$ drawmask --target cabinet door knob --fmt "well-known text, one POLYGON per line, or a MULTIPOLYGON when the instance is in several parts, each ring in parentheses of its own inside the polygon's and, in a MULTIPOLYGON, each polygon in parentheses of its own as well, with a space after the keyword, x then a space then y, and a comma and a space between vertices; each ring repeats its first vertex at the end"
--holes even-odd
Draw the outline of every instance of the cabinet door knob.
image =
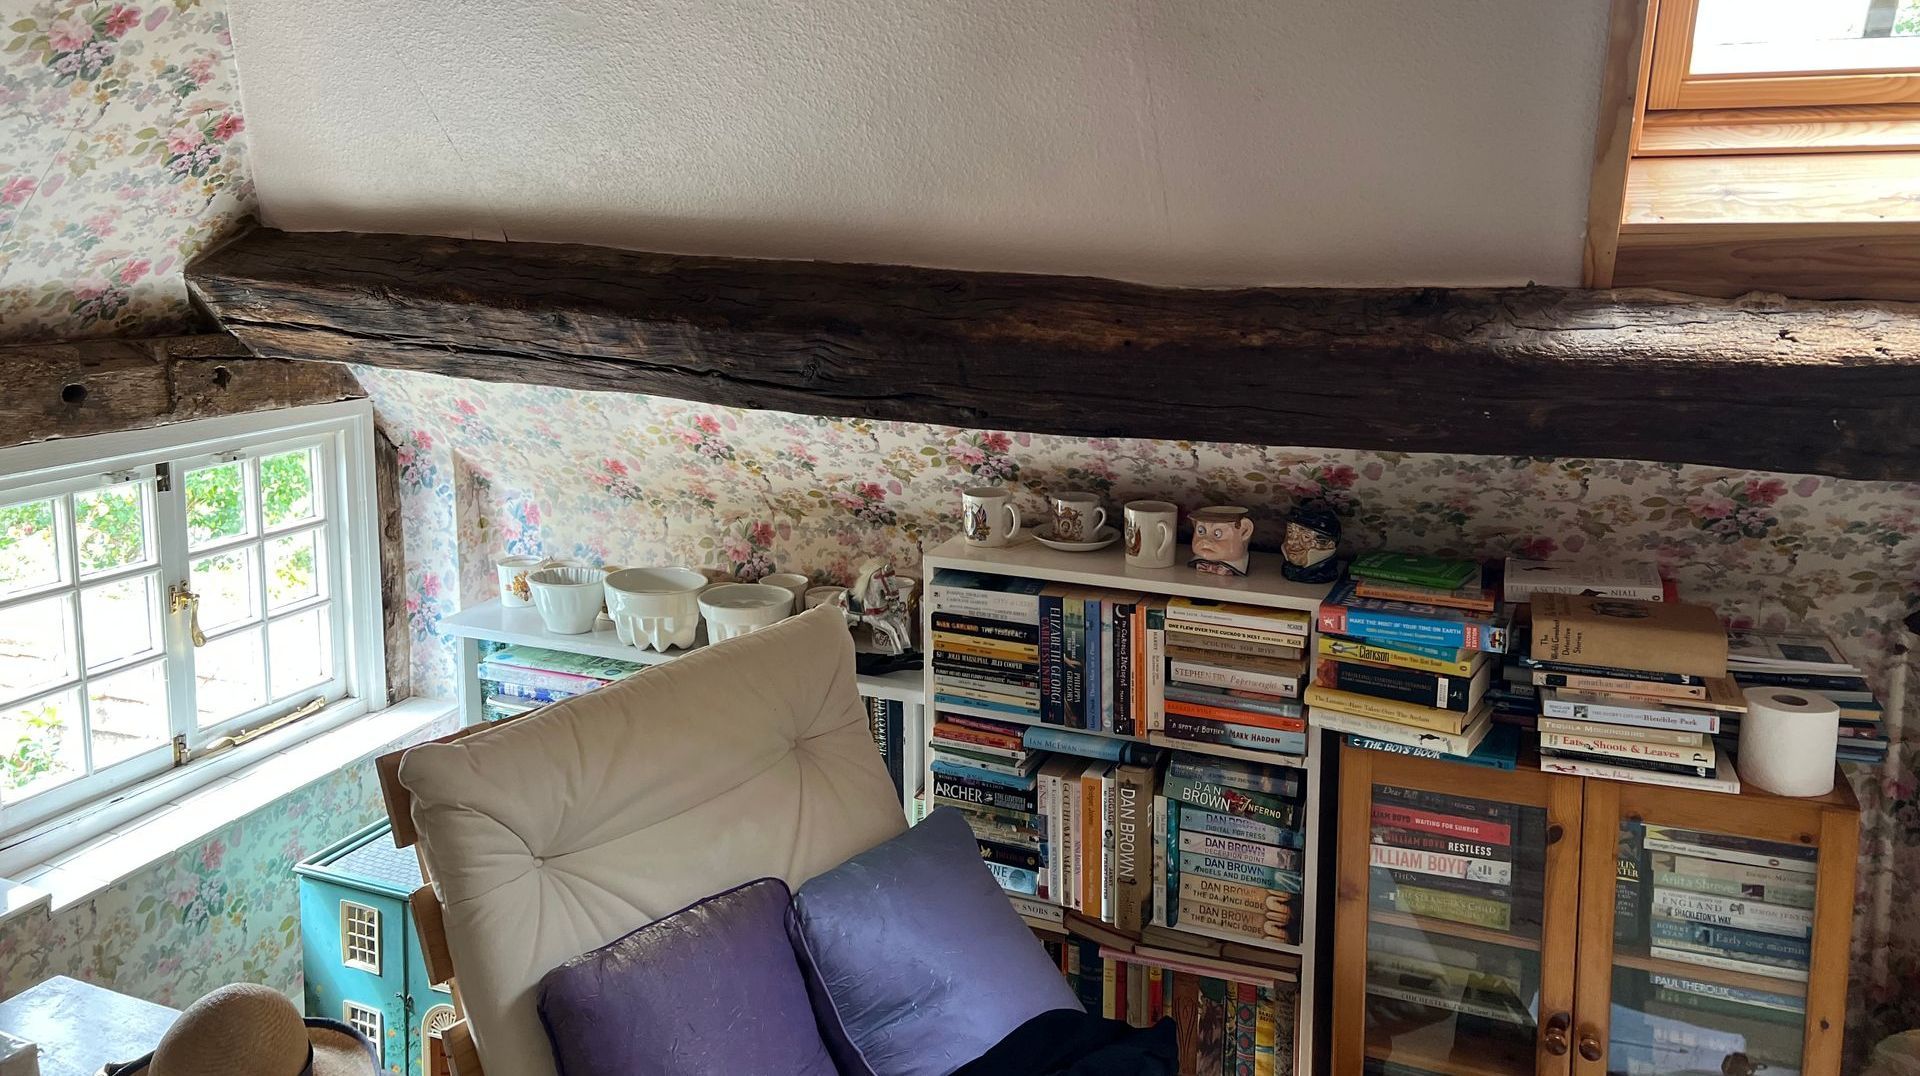
POLYGON ((1603 1056, 1603 1050, 1602 1045, 1595 1031, 1590 1027, 1582 1027, 1578 1048, 1580 1057, 1589 1062, 1599 1062, 1603 1056))
POLYGON ((1566 1056, 1570 1047, 1569 1036, 1571 1024, 1570 1014, 1565 1013, 1556 1013, 1551 1016, 1544 1027, 1543 1042, 1548 1053, 1554 1056, 1566 1056))

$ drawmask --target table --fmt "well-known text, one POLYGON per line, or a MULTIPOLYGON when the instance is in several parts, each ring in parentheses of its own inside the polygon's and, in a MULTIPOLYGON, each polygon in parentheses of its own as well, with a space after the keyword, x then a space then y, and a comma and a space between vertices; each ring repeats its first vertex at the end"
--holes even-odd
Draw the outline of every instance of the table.
POLYGON ((41 1076, 94 1076, 105 1063, 133 1060, 152 1051, 179 1013, 172 1009, 60 975, 41 983, 0 1004, 0 1029, 38 1044, 41 1076))

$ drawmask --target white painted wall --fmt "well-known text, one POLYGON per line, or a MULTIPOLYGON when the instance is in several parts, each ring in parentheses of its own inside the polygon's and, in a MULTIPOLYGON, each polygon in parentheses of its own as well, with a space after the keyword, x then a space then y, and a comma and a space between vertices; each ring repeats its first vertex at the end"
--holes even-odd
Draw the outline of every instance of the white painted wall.
POLYGON ((294 230, 382 230, 598 243, 660 250, 1091 274, 1176 284, 1576 283, 1608 0, 444 0, 230 0, 255 176, 267 221, 294 230))

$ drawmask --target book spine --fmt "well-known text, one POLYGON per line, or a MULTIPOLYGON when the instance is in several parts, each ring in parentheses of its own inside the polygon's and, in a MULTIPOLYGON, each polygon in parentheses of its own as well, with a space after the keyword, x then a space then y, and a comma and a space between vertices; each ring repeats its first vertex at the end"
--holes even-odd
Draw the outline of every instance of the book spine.
POLYGON ((934 664, 937 669, 946 668, 972 675, 1006 678, 1011 682, 1019 682, 1026 686, 1038 686, 1038 663, 995 657, 988 657, 975 654, 936 650, 934 656, 934 664))
POLYGON ((1189 898, 1183 894, 1179 897, 1179 914, 1182 921, 1258 940, 1277 941, 1288 941, 1293 916, 1291 910, 1282 912, 1248 911, 1189 898))
POLYGON ((1165 704, 1167 637, 1165 626, 1165 611, 1163 606, 1156 604, 1149 606, 1147 613, 1146 665, 1147 679, 1147 729, 1157 732, 1162 726, 1165 704))
POLYGON ((1371 866, 1506 887, 1512 880, 1512 862, 1450 855, 1414 849, 1401 848, 1375 843, 1369 847, 1371 866))
POLYGON ((1085 643, 1084 602, 1077 597, 1062 598, 1064 625, 1062 639, 1063 721, 1068 727, 1087 728, 1085 704, 1085 643))
POLYGON ((562 689, 534 687, 518 683, 502 681, 489 681, 486 686, 488 695, 539 703, 553 703, 572 697, 576 692, 562 689))
POLYGON ((1085 850, 1081 835, 1081 819, 1083 798, 1080 776, 1063 777, 1061 782, 1063 847, 1062 852, 1062 885, 1057 901, 1064 907, 1078 910, 1080 906, 1080 884, 1085 864, 1085 850))
POLYGON ((1549 696, 1541 700, 1541 716, 1551 718, 1697 732, 1712 734, 1720 731, 1720 716, 1716 713, 1688 713, 1573 702, 1549 696))
POLYGON ((936 682, 940 693, 960 699, 1011 707, 1015 712, 1029 713, 1037 719, 1038 713, 1038 697, 1036 692, 1004 685, 983 683, 937 675, 936 682))
POLYGON ((1111 673, 1113 705, 1112 710, 1112 728, 1118 735, 1135 735, 1132 712, 1134 667, 1132 642, 1133 606, 1129 604, 1118 604, 1113 607, 1113 627, 1111 673))
POLYGON ((1304 779, 1296 769, 1228 762, 1207 756, 1178 752, 1169 765, 1169 772, 1187 778, 1269 795, 1289 800, 1302 798, 1305 790, 1304 779))
POLYGON ((1430 888, 1398 884, 1383 886, 1376 881, 1372 891, 1374 900, 1403 913, 1441 919, 1504 932, 1511 929, 1511 906, 1509 902, 1430 888))
POLYGON ((929 808, 952 807, 971 817, 1014 829, 1031 828, 1035 817, 1034 812, 1019 811, 935 794, 931 798, 929 808))
POLYGON ((1324 602, 1319 609, 1319 631, 1340 635, 1357 635, 1370 639, 1391 642, 1403 641, 1433 646, 1502 653, 1507 649, 1507 632, 1504 625, 1477 619, 1432 619, 1371 609, 1356 608, 1324 602))
POLYGON ((1303 884, 1299 872, 1284 871, 1216 856, 1204 855, 1188 852, 1182 849, 1180 853, 1181 876, 1199 875, 1219 880, 1234 882, 1264 889, 1298 892, 1303 884))
POLYGON ((1270 988, 1261 986, 1258 990, 1258 1003, 1256 1018, 1255 1076, 1277 1076, 1277 1039, 1280 1034, 1276 1009, 1270 988))
POLYGON ((1104 830, 1105 817, 1102 809, 1101 778, 1097 770, 1083 772, 1080 787, 1081 797, 1080 812, 1082 863, 1078 909, 1092 918, 1101 918, 1101 884, 1103 876, 1104 830))
POLYGON ((1037 872, 990 861, 983 861, 993 875, 998 885, 1004 890, 1021 895, 1034 896, 1038 891, 1038 877, 1037 872))
POLYGON ((1299 698, 1301 677, 1297 675, 1282 675, 1200 663, 1175 657, 1169 660, 1169 678, 1172 683, 1202 685, 1272 695, 1282 698, 1299 698))
POLYGON ((1083 727, 1098 731, 1107 731, 1110 727, 1105 721, 1103 706, 1104 675, 1102 665, 1104 659, 1102 612, 1104 603, 1094 597, 1085 600, 1086 633, 1083 659, 1085 663, 1085 689, 1086 709, 1083 727))
POLYGON ((1257 1005, 1257 995, 1255 986, 1245 983, 1236 983, 1233 1032, 1235 1061, 1234 1076, 1255 1076, 1257 1005))
POLYGON ((1480 662, 1486 660, 1482 652, 1405 641, 1383 642, 1371 639, 1322 634, 1318 636, 1317 652, 1321 655, 1451 675, 1471 676, 1480 662))
POLYGON ((1512 846, 1443 835, 1436 833, 1376 826, 1371 832, 1372 842, 1396 848, 1471 859, 1497 861, 1510 864, 1512 860, 1512 846))
POLYGON ((1656 887, 1653 892, 1652 910, 1669 917, 1716 926, 1723 926, 1803 938, 1810 937, 1812 925, 1811 909, 1798 909, 1752 901, 1733 899, 1656 887))
POLYGON ((1244 817, 1283 828, 1293 828, 1299 821, 1299 804, 1292 801, 1222 785, 1169 774, 1163 782, 1163 793, 1171 800, 1217 813, 1244 817))
POLYGON ((936 771, 933 775, 935 795, 959 802, 988 806, 1010 811, 1032 813, 1037 806, 1037 796, 1033 790, 1020 791, 973 779, 942 774, 936 771))
POLYGON ((1180 833, 1180 847, 1182 852, 1215 856, 1247 864, 1294 872, 1301 871, 1300 855, 1296 850, 1201 832, 1188 831, 1180 833))
POLYGON ((1301 641, 1288 637, 1273 637, 1273 641, 1226 637, 1176 627, 1170 630, 1168 640, 1170 645, 1222 654, 1278 660, 1298 660, 1302 654, 1301 641))
POLYGON ((983 860, 991 863, 1014 867, 1033 872, 1037 883, 1042 865, 1042 855, 1038 848, 983 838, 976 836, 976 843, 980 849, 983 860))
POLYGON ((935 632, 932 637, 933 648, 937 654, 964 655, 999 659, 1026 665, 1037 663, 1038 653, 1037 644, 1011 642, 977 636, 969 636, 935 632))
POLYGON ((984 700, 953 694, 944 690, 945 685, 936 680, 936 693, 934 699, 935 705, 959 711, 975 710, 998 716, 1037 720, 1037 707, 1014 700, 984 700))
POLYGON ((1153 915, 1150 923, 1171 926, 1173 921, 1169 918, 1169 892, 1177 883, 1178 873, 1177 822, 1173 820, 1177 809, 1163 795, 1154 798, 1154 817, 1155 833, 1153 915))
POLYGON ((1116 607, 1110 600, 1097 603, 1100 619, 1100 632, 1097 662, 1100 672, 1100 728, 1106 731, 1116 731, 1116 704, 1115 635, 1116 607))
POLYGON ((1737 958, 1743 956, 1798 964, 1803 970, 1810 959, 1810 941, 1781 935, 1729 927, 1722 927, 1656 916, 1651 923, 1651 937, 1660 942, 1720 951, 1737 958))
POLYGON ((1574 690, 1626 694, 1653 695, 1678 699, 1705 699, 1708 691, 1704 685, 1665 684, 1656 682, 1604 676, 1533 670, 1530 681, 1537 686, 1562 687, 1574 690))
POLYGON ((1646 828, 1649 849, 1777 868, 1810 874, 1816 871, 1817 850, 1804 848, 1758 839, 1700 831, 1671 826, 1649 824, 1646 828), (1750 858, 1735 858, 1729 853, 1746 853, 1750 858))
POLYGON ((1077 755, 1084 757, 1119 760, 1126 754, 1125 749, 1128 745, 1122 741, 1065 730, 1046 727, 1028 727, 1022 741, 1029 751, 1046 751, 1077 755))
POLYGON ((1803 967, 1792 967, 1780 964, 1705 952, 1692 948, 1682 948, 1655 943, 1648 946, 1648 955, 1661 959, 1710 967, 1797 982, 1807 982, 1808 970, 1803 967))
POLYGON ((1309 726, 1440 752, 1458 758, 1470 756, 1478 742, 1464 732, 1457 734, 1413 727, 1391 720, 1369 717, 1316 707, 1309 712, 1309 726))
POLYGON ((1039 823, 1047 851, 1046 866, 1041 873, 1038 896, 1044 900, 1055 900, 1059 891, 1057 881, 1061 846, 1058 829, 1059 813, 1059 784, 1057 775, 1043 768, 1036 776, 1039 823))
POLYGON ((937 724, 929 743, 936 748, 942 747, 1017 760, 1024 759, 1027 755, 1020 739, 1002 737, 965 728, 952 726, 942 722, 937 724))
POLYGON ((1031 774, 1026 772, 1004 772, 984 764, 977 764, 971 761, 957 761, 949 757, 936 757, 929 767, 935 774, 985 785, 1022 792, 1033 789, 1037 782, 1031 774))
POLYGON ((1117 842, 1116 838, 1117 806, 1114 770, 1109 768, 1101 778, 1102 846, 1102 866, 1100 900, 1100 918, 1110 923, 1115 920, 1117 900, 1117 842))
POLYGON ((1019 644, 1035 644, 1038 639, 1038 625, 1031 623, 1018 623, 945 613, 934 613, 931 617, 931 628, 936 632, 967 636, 974 636, 1019 644))
POLYGON ((1712 777, 1714 766, 1673 763, 1646 756, 1625 756, 1599 753, 1561 747, 1550 747, 1543 744, 1539 750, 1543 757, 1602 765, 1619 766, 1650 773, 1661 773, 1700 778, 1712 777))
MULTIPOLYGON (((1538 721, 1538 730, 1543 733, 1551 733, 1574 736, 1619 738, 1621 731, 1617 725, 1595 722, 1543 717, 1538 721)), ((1632 734, 1639 742, 1654 743, 1677 747, 1697 748, 1707 745, 1709 741, 1704 733, 1691 731, 1648 728, 1636 728, 1632 734)))
POLYGON ((1129 765, 1116 768, 1115 832, 1116 910, 1113 922, 1123 932, 1135 934, 1150 920, 1152 904, 1152 877, 1151 809, 1153 794, 1154 770, 1148 767, 1129 765))
POLYGON ((1038 598, 1040 609, 1038 629, 1038 675, 1043 721, 1049 724, 1064 724, 1064 679, 1063 648, 1064 617, 1061 597, 1044 591, 1038 598))
POLYGON ((1304 755, 1306 747, 1304 732, 1280 732, 1262 726, 1223 722, 1206 718, 1197 718, 1170 711, 1164 721, 1163 734, 1169 738, 1201 744, 1227 746, 1291 756, 1304 755))
POLYGON ((1462 731, 1468 719, 1466 714, 1406 703, 1314 685, 1307 689, 1306 700, 1310 706, 1324 707, 1360 716, 1395 722, 1426 730, 1454 734, 1462 731))
POLYGON ((1651 972, 1647 978, 1661 1000, 1671 1000, 1676 997, 1685 996, 1708 999, 1756 1009, 1768 1009, 1804 1016, 1805 1008, 1802 999, 1794 996, 1746 987, 1738 987, 1686 977, 1651 972))
POLYGON ((1294 906, 1297 894, 1284 890, 1277 890, 1204 876, 1188 872, 1179 879, 1178 894, 1182 900, 1198 900, 1226 907, 1262 914, 1286 915, 1294 906))
POLYGON ((1375 790, 1375 799, 1415 809, 1462 816, 1484 818, 1511 823, 1519 816, 1516 807, 1511 803, 1429 791, 1392 785, 1380 785, 1375 790))
POLYGON ((1656 870, 1653 876, 1655 885, 1717 896, 1759 901, 1791 907, 1812 908, 1813 889, 1809 887, 1741 883, 1721 877, 1707 877, 1656 870))
POLYGON ((1748 896, 1747 889, 1780 895, 1754 898, 1796 906, 1811 906, 1814 893, 1813 877, 1807 873, 1662 852, 1654 860, 1657 873, 1671 874, 1676 880, 1684 880, 1689 888, 1708 882, 1720 883, 1735 887, 1742 891, 1731 895, 1748 896))
POLYGON ((1303 615, 1280 610, 1264 611, 1255 607, 1233 606, 1177 598, 1169 607, 1169 622, 1185 629, 1225 628, 1268 636, 1279 635, 1303 640, 1309 631, 1308 619, 1303 615))
POLYGON ((1201 977, 1200 982, 1200 998, 1196 1061, 1197 1066, 1194 1072, 1199 1076, 1226 1076, 1224 1067, 1227 1054, 1225 1036, 1226 1027, 1225 982, 1211 977, 1201 977))
POLYGON ((1177 815, 1182 837, 1187 832, 1206 834, 1292 849, 1302 848, 1303 836, 1296 830, 1274 825, 1237 815, 1214 812, 1169 801, 1170 810, 1177 815))
POLYGON ((1432 833, 1495 845, 1511 845, 1511 828, 1508 824, 1488 819, 1463 817, 1378 803, 1374 803, 1371 815, 1373 825, 1432 833))
POLYGON ((1282 718, 1303 718, 1307 709, 1302 702, 1284 700, 1266 693, 1241 691, 1207 686, 1173 684, 1166 688, 1165 703, 1180 702, 1193 706, 1218 707, 1282 718))
POLYGON ((936 582, 927 588, 927 600, 933 614, 949 614, 983 621, 1027 625, 1037 624, 1038 604, 1033 594, 1011 593, 940 584, 936 582))
POLYGON ((491 662, 482 662, 478 669, 479 678, 503 687, 509 685, 564 694, 569 696, 588 692, 604 685, 606 681, 574 674, 534 669, 491 662))
POLYGON ((1440 605, 1489 614, 1497 609, 1498 601, 1491 590, 1477 583, 1455 588, 1447 588, 1378 580, 1356 579, 1355 593, 1360 597, 1412 603, 1440 605))
POLYGON ((1402 669, 1384 668, 1324 658, 1317 666, 1315 682, 1330 688, 1428 707, 1466 712, 1478 701, 1472 694, 1473 681, 1469 679, 1402 669))

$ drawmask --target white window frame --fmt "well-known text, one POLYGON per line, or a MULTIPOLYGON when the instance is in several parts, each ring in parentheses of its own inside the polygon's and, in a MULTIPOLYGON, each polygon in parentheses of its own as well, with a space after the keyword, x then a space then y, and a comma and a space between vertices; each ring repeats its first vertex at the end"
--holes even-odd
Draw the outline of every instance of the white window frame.
MULTIPOLYGON (((0 449, 0 501, 26 500, 43 490, 69 490, 101 474, 127 472, 150 479, 159 463, 171 464, 171 479, 178 487, 188 467, 210 457, 234 453, 256 456, 317 443, 325 454, 320 496, 325 514, 338 521, 324 554, 330 564, 330 618, 338 657, 332 679, 281 703, 264 706, 201 729, 192 715, 173 726, 183 730, 189 751, 198 751, 216 738, 270 723, 323 694, 329 705, 273 737, 279 749, 386 705, 385 649, 379 573, 377 489, 374 476, 373 415, 369 401, 357 400, 193 421, 149 429, 55 440, 0 449)), ((115 765, 111 771, 79 779, 0 808, 0 860, 10 850, 114 802, 139 796, 145 785, 165 783, 166 795, 174 798, 218 777, 226 767, 206 767, 221 755, 173 766, 171 745, 115 765)), ((186 582, 187 558, 167 556, 162 542, 160 549, 162 617, 170 584, 186 582)), ((155 528, 185 525, 169 516, 165 497, 156 497, 155 528)), ((169 649, 180 644, 183 632, 169 631, 169 649)), ((178 708, 187 693, 171 693, 170 707, 178 708)))
POLYGON ((382 929, 380 910, 358 902, 342 899, 340 903, 341 964, 345 967, 368 972, 376 976, 382 975, 381 937, 382 929), (353 930, 356 920, 367 925, 364 932, 353 930), (365 960, 357 956, 356 951, 363 948, 370 954, 365 960), (365 946, 357 944, 364 940, 365 946))
POLYGON ((384 1020, 384 1012, 378 1008, 348 999, 342 1003, 342 1022, 365 1036, 372 1042, 378 1055, 378 1065, 385 1066, 384 1020))

